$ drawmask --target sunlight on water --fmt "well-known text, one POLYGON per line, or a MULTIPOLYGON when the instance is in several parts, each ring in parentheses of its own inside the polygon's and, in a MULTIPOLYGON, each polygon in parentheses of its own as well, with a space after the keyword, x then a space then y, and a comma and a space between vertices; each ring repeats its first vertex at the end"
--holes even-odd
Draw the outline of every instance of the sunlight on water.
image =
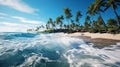
POLYGON ((73 38, 75 37, 62 36, 60 36, 64 34, 63 33, 49 34, 40 34, 22 33, 0 33, 0 67, 120 67, 120 43, 116 43, 118 44, 110 47, 106 47, 102 49, 94 48, 92 43, 87 43, 82 40, 83 39, 73 38))

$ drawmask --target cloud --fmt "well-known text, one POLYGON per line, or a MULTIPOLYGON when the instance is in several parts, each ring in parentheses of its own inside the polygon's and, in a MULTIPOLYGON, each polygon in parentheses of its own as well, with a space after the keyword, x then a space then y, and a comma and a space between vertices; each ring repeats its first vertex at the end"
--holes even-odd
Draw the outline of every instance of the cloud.
POLYGON ((8 14, 1 12, 0 13, 0 19, 3 19, 7 17, 8 16, 10 16, 8 14))
POLYGON ((30 20, 26 18, 19 16, 11 16, 5 13, 0 12, 0 19, 9 19, 18 20, 20 22, 30 24, 39 24, 44 25, 46 24, 42 21, 34 20, 30 20))
POLYGON ((32 24, 40 24, 44 25, 44 22, 40 21, 33 20, 29 20, 25 18, 17 16, 12 16, 12 18, 17 19, 21 22, 32 24))
POLYGON ((23 31, 23 30, 20 31, 19 28, 16 28, 16 27, 10 27, 10 26, 0 26, 0 32, 20 32, 23 31), (18 30, 19 30, 19 31, 18 30))
MULTIPOLYGON (((36 21, 37 22, 37 24, 36 23, 26 22, 25 23, 22 23, 22 21, 21 20, 19 20, 19 23, 15 23, 15 22, 7 22, 7 21, 0 22, 0 32, 26 32, 27 31, 27 29, 35 29, 37 27, 41 25, 44 25, 45 23, 39 21, 36 21), (27 25, 26 23, 28 23, 27 25), (21 23, 20 23, 21 22, 21 23), (39 24, 38 24, 39 23, 39 24)), ((40 31, 44 30, 44 28, 40 29, 40 31)), ((23 20, 26 21, 26 20, 23 20)), ((25 19, 25 18, 24 18, 25 19)), ((28 20, 27 20, 28 21, 28 20)), ((30 21, 30 20, 29 21, 30 21)), ((33 20, 32 20, 33 21, 33 20)))
POLYGON ((10 8, 14 9, 21 12, 30 13, 34 13, 38 10, 36 9, 35 9, 29 6, 21 0, 0 0, 0 5, 6 6, 10 8))
POLYGON ((15 23, 5 22, 0 23, 6 26, 18 26, 20 24, 15 23))
POLYGON ((16 23, 10 22, 0 22, 0 32, 26 32, 26 30, 30 28, 34 28, 35 27, 29 24, 28 25, 16 23))
MULTIPOLYGON (((34 29, 39 26, 44 25, 46 24, 42 21, 36 20, 30 20, 26 18, 18 16, 11 16, 4 13, 0 13, 0 19, 4 19, 5 20, 0 20, 0 32, 26 32, 28 28, 29 29, 34 29), (8 20, 9 19, 11 20, 8 20)), ((43 28, 41 29, 39 30, 41 31, 45 29, 43 28)))
POLYGON ((9 22, 0 22, 0 32, 18 32, 23 31, 24 32, 26 30, 22 29, 23 28, 27 29, 25 28, 28 28, 20 24, 9 22), (21 26, 23 27, 21 28, 20 26, 21 26))

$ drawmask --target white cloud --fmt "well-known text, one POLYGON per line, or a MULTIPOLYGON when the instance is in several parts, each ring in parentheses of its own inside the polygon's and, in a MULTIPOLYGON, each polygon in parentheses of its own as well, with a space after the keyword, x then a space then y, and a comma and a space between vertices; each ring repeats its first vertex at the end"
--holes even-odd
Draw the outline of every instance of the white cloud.
POLYGON ((0 5, 6 6, 13 9, 23 12, 28 13, 34 13, 38 10, 36 9, 35 9, 29 6, 21 0, 0 0, 0 5))
MULTIPOLYGON (((9 15, 8 16, 5 16, 5 14, 4 13, 0 13, 0 19, 4 18, 3 19, 6 18, 9 19, 9 18, 16 21, 12 21, 10 20, 10 21, 8 21, 6 20, 6 21, 0 20, 0 32, 26 32, 27 31, 27 29, 35 29, 37 27, 41 25, 45 25, 45 23, 41 21, 38 21, 38 20, 29 20, 23 17, 20 17, 20 16, 9 16, 9 15), (17 21, 16 20, 17 20, 17 21)), ((44 28, 40 29, 40 31, 44 30, 44 28)))
POLYGON ((32 24, 40 24, 44 25, 44 22, 40 21, 33 20, 29 20, 25 18, 17 16, 13 16, 12 18, 20 20, 20 22, 22 22, 32 24))
MULTIPOLYGON (((20 28, 21 25, 17 24, 18 23, 5 22, 0 22, 0 32, 20 32, 21 29, 21 31, 25 31, 25 30, 20 28)), ((25 28, 25 26, 22 26, 22 28, 25 28)))
POLYGON ((0 19, 4 19, 6 16, 10 16, 8 14, 1 12, 0 13, 0 19))
POLYGON ((17 30, 19 29, 17 28, 6 26, 0 26, 0 32, 19 32, 17 30))
POLYGON ((35 28, 30 25, 21 24, 9 22, 0 22, 0 32, 27 32, 25 31, 29 28, 35 28))
POLYGON ((39 24, 44 25, 46 24, 42 21, 34 20, 30 20, 26 18, 19 16, 11 16, 5 13, 0 12, 0 19, 5 19, 3 18, 10 19, 16 19, 20 22, 26 23, 29 24, 39 24))
MULTIPOLYGON (((0 32, 26 32, 28 28, 29 29, 34 29, 38 26, 41 26, 37 24, 28 24, 20 23, 6 22, 0 22, 0 32)), ((43 30, 45 29, 41 29, 41 31, 43 30)))
POLYGON ((20 24, 15 23, 5 22, 0 23, 7 26, 18 26, 20 24))

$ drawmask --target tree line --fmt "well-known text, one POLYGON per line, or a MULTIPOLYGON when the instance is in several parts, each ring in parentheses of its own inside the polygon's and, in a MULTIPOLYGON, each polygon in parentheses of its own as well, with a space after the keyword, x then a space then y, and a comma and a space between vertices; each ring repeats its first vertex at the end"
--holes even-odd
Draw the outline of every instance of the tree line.
MULTIPOLYGON (((36 28, 35 31, 37 31, 41 28, 45 27, 47 29, 43 32, 72 32, 70 33, 75 32, 89 32, 98 33, 96 32, 104 33, 108 32, 113 33, 119 33, 120 31, 120 17, 117 12, 116 10, 117 10, 120 5, 120 0, 96 0, 91 4, 90 4, 86 13, 85 21, 83 25, 80 21, 80 19, 83 15, 82 14, 79 10, 77 11, 76 12, 75 18, 73 20, 72 18, 73 16, 71 12, 72 10, 69 8, 64 8, 64 11, 65 17, 62 15, 61 15, 57 17, 56 16, 56 20, 54 20, 51 18, 49 18, 46 24, 46 26, 41 26, 36 28), (108 10, 109 9, 113 10, 114 13, 116 17, 114 18, 109 18, 106 23, 103 18, 101 13, 102 13, 108 10), (97 19, 96 20, 90 19, 96 15, 98 15, 97 19), (67 24, 63 22, 65 21, 63 20, 67 20, 67 24)), ((30 30, 29 28, 28 31, 30 30)))

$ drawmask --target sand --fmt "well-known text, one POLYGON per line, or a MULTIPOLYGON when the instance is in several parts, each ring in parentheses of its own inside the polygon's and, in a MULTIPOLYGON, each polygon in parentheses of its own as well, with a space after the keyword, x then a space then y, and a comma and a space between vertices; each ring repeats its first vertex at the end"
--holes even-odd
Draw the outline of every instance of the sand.
POLYGON ((93 43, 94 45, 94 47, 102 48, 107 46, 119 44, 118 43, 120 44, 120 34, 117 34, 113 35, 115 34, 103 33, 104 34, 96 33, 91 33, 87 32, 83 33, 77 32, 79 33, 65 34, 63 35, 65 36, 69 36, 78 38, 82 39, 87 43, 93 43))
POLYGON ((68 36, 84 36, 91 37, 93 39, 99 38, 106 39, 119 40, 120 40, 120 34, 115 34, 103 33, 102 34, 98 33, 88 33, 90 32, 82 33, 78 33, 80 32, 76 33, 68 34, 68 36))

